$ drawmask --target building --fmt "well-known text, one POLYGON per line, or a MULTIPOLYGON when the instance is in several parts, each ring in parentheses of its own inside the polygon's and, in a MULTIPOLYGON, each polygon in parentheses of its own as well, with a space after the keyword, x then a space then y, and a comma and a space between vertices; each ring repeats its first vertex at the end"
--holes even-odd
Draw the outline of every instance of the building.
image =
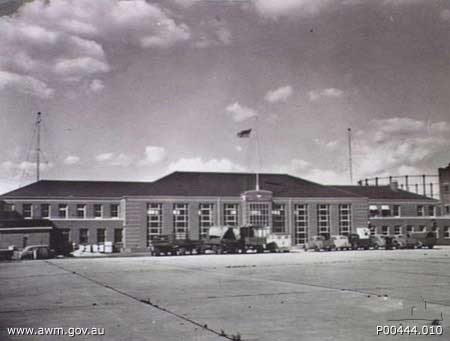
POLYGON ((438 171, 439 180, 440 192, 440 199, 441 205, 443 212, 444 215, 450 215, 450 164, 445 168, 439 168, 438 171))
MULTIPOLYGON (((137 251, 147 250, 152 239, 161 234, 173 234, 177 238, 201 239, 205 237, 209 227, 215 225, 235 225, 252 224, 270 226, 273 233, 290 235, 294 243, 301 245, 313 236, 320 234, 348 234, 360 227, 372 226, 374 233, 392 234, 427 228, 438 233, 440 243, 450 243, 450 217, 442 217, 439 203, 435 200, 388 186, 326 186, 285 174, 260 174, 259 190, 255 190, 256 186, 255 174, 247 173, 174 172, 154 182, 54 181, 42 180, 2 195, 4 220, 32 221, 37 219, 50 223, 52 239, 56 245, 69 244, 101 244, 107 241, 113 242, 116 250, 137 251)), ((21 248, 25 244, 23 240, 16 247, 21 248)), ((0 229, 0 241, 5 238, 0 229)))

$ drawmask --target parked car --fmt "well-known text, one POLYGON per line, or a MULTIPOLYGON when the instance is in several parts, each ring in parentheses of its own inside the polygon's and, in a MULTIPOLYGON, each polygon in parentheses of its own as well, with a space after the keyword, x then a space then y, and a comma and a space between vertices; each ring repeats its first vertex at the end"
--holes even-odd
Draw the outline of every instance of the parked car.
POLYGON ((436 243, 437 237, 436 239, 436 234, 433 232, 411 232, 410 234, 411 238, 412 238, 416 239, 419 245, 419 247, 424 247, 433 248, 436 243))
POLYGON ((330 251, 334 248, 334 244, 332 240, 329 238, 325 238, 325 236, 321 235, 317 236, 313 236, 311 240, 306 243, 305 243, 304 247, 305 251, 312 250, 310 249, 317 251, 323 250, 330 251))
POLYGON ((372 239, 368 237, 366 238, 361 238, 359 234, 349 234, 349 239, 351 246, 352 249, 355 250, 361 249, 368 250, 372 247, 374 247, 374 244, 372 239))
POLYGON ((21 251, 19 255, 19 259, 46 259, 54 257, 54 250, 50 249, 49 246, 45 245, 31 245, 26 247, 21 251))
POLYGON ((370 237, 371 240, 375 249, 382 248, 383 248, 387 250, 392 249, 394 245, 393 238, 392 236, 379 234, 375 234, 370 237))
POLYGON ((351 249, 352 246, 350 242, 348 237, 344 235, 334 235, 336 236, 332 236, 331 239, 333 243, 334 248, 337 250, 347 250, 351 249))

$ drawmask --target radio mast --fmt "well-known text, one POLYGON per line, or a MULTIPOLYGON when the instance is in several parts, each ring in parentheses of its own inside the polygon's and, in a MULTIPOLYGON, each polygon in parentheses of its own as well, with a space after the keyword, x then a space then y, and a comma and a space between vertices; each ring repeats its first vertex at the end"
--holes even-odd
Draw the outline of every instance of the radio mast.
POLYGON ((41 152, 40 145, 40 132, 41 116, 41 112, 37 112, 36 125, 36 134, 37 132, 36 139, 36 178, 38 182, 40 179, 40 156, 41 152))
POLYGON ((348 143, 349 161, 349 168, 350 184, 353 184, 353 179, 352 160, 352 143, 351 128, 348 128, 348 143))

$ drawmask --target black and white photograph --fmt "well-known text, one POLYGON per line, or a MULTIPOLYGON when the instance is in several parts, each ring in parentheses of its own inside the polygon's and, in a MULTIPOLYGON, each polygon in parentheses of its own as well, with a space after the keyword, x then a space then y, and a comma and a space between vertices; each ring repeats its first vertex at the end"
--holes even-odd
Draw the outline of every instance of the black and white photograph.
POLYGON ((450 339, 450 0, 0 0, 0 340, 222 341, 446 340, 450 339))

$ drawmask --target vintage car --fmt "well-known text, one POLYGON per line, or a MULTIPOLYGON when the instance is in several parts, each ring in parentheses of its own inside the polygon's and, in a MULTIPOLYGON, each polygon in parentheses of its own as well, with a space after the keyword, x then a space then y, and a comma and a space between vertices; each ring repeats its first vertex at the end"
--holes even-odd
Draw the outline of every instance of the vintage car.
POLYGON ((19 256, 19 259, 23 260, 24 259, 44 259, 53 258, 54 256, 54 250, 50 249, 48 245, 29 245, 31 246, 27 246, 20 252, 19 256))
POLYGON ((393 242, 393 237, 388 235, 377 234, 370 236, 371 241, 373 244, 374 249, 385 248, 383 249, 389 250, 393 248, 395 246, 393 242))
POLYGON ((349 240, 351 244, 351 248, 354 250, 362 249, 367 250, 374 246, 373 240, 369 237, 365 238, 361 238, 361 236, 357 234, 350 234, 349 239, 349 240))
POLYGON ((415 238, 413 237, 409 234, 405 235, 403 234, 400 234, 392 236, 393 240, 393 246, 400 249, 405 248, 413 249, 416 248, 421 247, 421 243, 415 238))
POLYGON ((305 242, 304 249, 306 251, 311 250, 318 251, 323 250, 330 251, 334 248, 334 244, 332 240, 322 235, 318 235, 320 236, 313 236, 311 240, 306 243, 305 242))
POLYGON ((347 250, 351 249, 352 246, 350 242, 348 237, 344 235, 335 235, 331 237, 331 239, 333 243, 334 249, 339 250, 347 250))
POLYGON ((418 247, 422 247, 433 248, 436 243, 437 240, 436 235, 434 232, 411 232, 409 237, 416 239, 418 243, 418 247))

